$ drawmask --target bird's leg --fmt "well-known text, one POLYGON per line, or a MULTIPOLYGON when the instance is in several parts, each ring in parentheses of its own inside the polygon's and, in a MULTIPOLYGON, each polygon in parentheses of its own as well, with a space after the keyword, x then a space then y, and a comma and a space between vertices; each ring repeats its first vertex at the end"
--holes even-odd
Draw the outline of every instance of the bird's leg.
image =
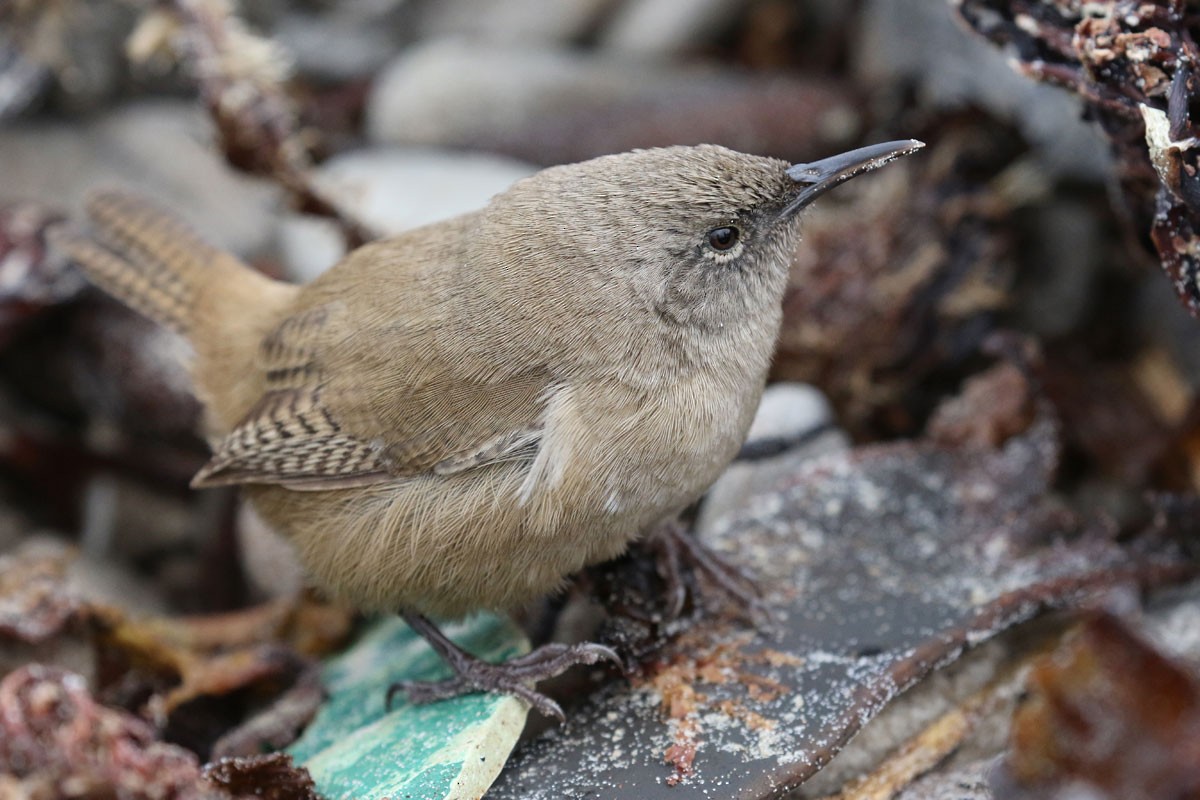
POLYGON ((668 602, 666 614, 668 620, 677 619, 683 611, 688 591, 688 583, 681 568, 685 563, 714 587, 727 603, 735 604, 739 612, 755 623, 770 616, 762 600, 753 576, 740 566, 730 563, 696 539, 677 519, 661 526, 647 543, 656 550, 658 571, 665 583, 668 602))
POLYGON ((593 643, 566 644, 551 643, 500 664, 494 664, 481 660, 462 649, 443 634, 438 627, 423 615, 404 613, 403 617, 413 630, 420 634, 455 673, 454 677, 439 681, 403 681, 390 686, 386 697, 389 708, 394 695, 404 692, 412 703, 420 704, 481 691, 511 694, 524 700, 544 715, 564 719, 561 706, 532 687, 538 682, 561 674, 572 666, 609 661, 623 668, 620 656, 611 648, 593 643))

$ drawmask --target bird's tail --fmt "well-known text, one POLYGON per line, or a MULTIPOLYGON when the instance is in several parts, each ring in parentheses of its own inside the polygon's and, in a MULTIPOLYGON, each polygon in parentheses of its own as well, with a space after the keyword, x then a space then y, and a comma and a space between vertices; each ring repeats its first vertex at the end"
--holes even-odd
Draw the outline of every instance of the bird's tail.
POLYGON ((184 223, 143 198, 123 191, 102 191, 88 198, 87 209, 92 227, 90 235, 62 229, 53 232, 53 244, 63 249, 95 284, 139 312, 187 337, 194 348, 190 366, 196 392, 206 406, 209 429, 216 435, 227 431, 243 416, 261 392, 256 361, 261 341, 287 311, 299 288, 266 277, 231 255, 206 243, 184 223))
POLYGON ((237 313, 238 299, 261 297, 264 289, 275 283, 232 256, 204 242, 189 226, 142 197, 124 191, 106 190, 89 196, 86 206, 92 229, 92 236, 64 230, 56 233, 55 244, 63 248, 94 283, 135 310, 195 341, 198 325, 209 320, 216 309, 222 314, 237 313))

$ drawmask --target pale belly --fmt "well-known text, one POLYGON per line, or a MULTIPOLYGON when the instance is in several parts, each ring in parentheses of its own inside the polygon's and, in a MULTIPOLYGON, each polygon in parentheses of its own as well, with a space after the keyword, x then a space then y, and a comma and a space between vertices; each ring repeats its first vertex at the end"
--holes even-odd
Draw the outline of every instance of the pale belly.
POLYGON ((367 487, 320 492, 300 492, 272 486, 247 486, 246 492, 266 522, 292 540, 305 567, 322 589, 365 610, 415 611, 447 619, 482 609, 508 610, 560 589, 567 577, 587 566, 620 556, 629 543, 696 500, 721 472, 738 448, 749 424, 751 408, 706 410, 706 417, 694 421, 678 415, 650 415, 666 425, 649 425, 643 405, 627 427, 616 413, 598 416, 609 423, 601 427, 563 407, 561 438, 548 434, 537 465, 521 462, 487 466, 448 476, 429 475, 367 487), (641 436, 618 436, 624 430, 638 431, 641 436))
POLYGON ((479 609, 508 610, 560 589, 568 576, 586 566, 617 557, 642 530, 633 514, 589 513, 576 506, 564 508, 550 520, 533 504, 520 505, 517 492, 525 470, 508 466, 487 468, 469 476, 431 477, 372 487, 324 492, 297 492, 270 486, 247 487, 247 493, 265 521, 292 541, 307 571, 321 589, 366 611, 411 610, 441 618, 455 618, 479 609))

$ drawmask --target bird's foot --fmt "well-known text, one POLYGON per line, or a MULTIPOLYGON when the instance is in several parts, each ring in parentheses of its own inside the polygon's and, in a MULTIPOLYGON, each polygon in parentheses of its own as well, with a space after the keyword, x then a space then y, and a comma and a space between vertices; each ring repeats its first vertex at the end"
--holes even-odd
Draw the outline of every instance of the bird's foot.
POLYGON ((556 676, 577 665, 591 665, 607 661, 625 669, 620 657, 612 648, 592 643, 567 644, 553 643, 542 646, 525 655, 497 664, 486 662, 468 653, 449 640, 435 625, 423 616, 406 614, 405 618, 414 629, 424 637, 455 673, 454 677, 439 681, 403 681, 389 687, 386 700, 389 708, 395 695, 402 692, 416 705, 482 691, 509 694, 522 699, 545 716, 566 719, 559 704, 534 688, 538 682, 556 676))
MULTIPOLYGON (((685 564, 711 586, 726 606, 733 606, 739 614, 755 625, 766 624, 771 618, 769 607, 764 603, 753 575, 743 567, 732 563, 704 545, 678 521, 673 521, 662 526, 649 541, 657 552, 658 571, 665 583, 667 600, 666 617, 668 621, 676 619, 683 613, 689 590, 689 583, 682 568, 685 564)), ((708 598, 708 593, 698 592, 702 600, 708 598)))

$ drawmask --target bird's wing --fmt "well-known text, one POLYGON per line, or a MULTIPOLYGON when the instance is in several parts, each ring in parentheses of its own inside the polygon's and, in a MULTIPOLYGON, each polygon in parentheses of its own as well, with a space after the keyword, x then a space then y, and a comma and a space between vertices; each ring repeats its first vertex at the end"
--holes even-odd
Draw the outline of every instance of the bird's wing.
POLYGON ((264 482, 296 489, 321 490, 365 485, 426 473, 446 475, 504 461, 534 457, 541 435, 540 419, 551 382, 546 371, 535 367, 498 370, 489 375, 437 354, 428 335, 392 326, 349 325, 352 314, 338 301, 303 310, 285 319, 261 344, 259 360, 266 391, 242 420, 215 448, 213 457, 193 480, 194 487, 264 482))

